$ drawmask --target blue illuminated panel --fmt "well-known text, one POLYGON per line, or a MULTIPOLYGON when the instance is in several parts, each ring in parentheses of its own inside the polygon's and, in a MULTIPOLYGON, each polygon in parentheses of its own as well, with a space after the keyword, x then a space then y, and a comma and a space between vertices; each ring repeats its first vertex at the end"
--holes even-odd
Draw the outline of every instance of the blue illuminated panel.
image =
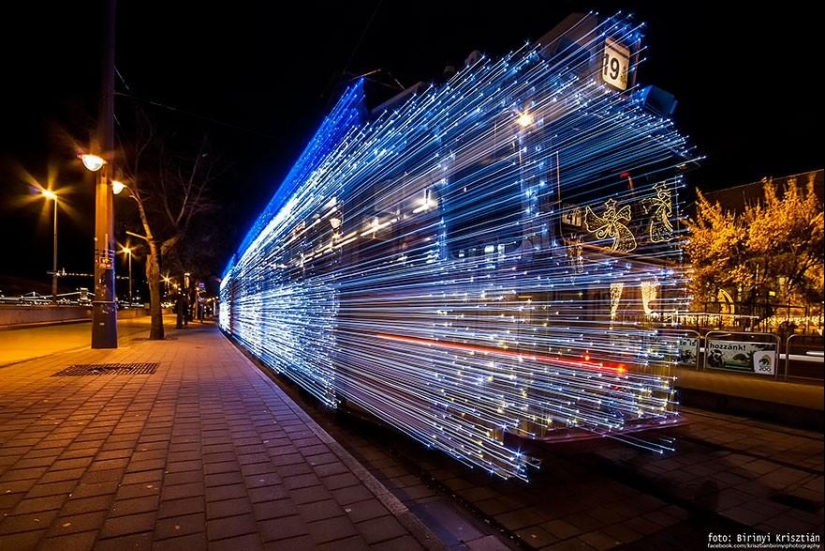
MULTIPOLYGON (((346 404, 368 412, 418 440, 465 463, 504 477, 527 478, 527 459, 505 442, 505 434, 554 441, 582 434, 610 436, 662 452, 662 443, 647 442, 636 430, 675 421, 672 368, 676 355, 676 341, 659 333, 683 310, 683 280, 679 271, 678 190, 684 186, 677 168, 691 158, 691 151, 669 120, 647 111, 630 90, 622 91, 601 78, 602 66, 585 55, 574 66, 563 51, 549 58, 527 47, 498 61, 482 58, 442 85, 429 88, 388 111, 367 118, 361 82, 346 91, 253 227, 226 270, 221 287, 220 327, 274 371, 294 381, 331 408, 346 404)), ((609 35, 612 52, 639 51, 639 28, 610 18, 587 37, 587 51, 599 52, 609 35)))

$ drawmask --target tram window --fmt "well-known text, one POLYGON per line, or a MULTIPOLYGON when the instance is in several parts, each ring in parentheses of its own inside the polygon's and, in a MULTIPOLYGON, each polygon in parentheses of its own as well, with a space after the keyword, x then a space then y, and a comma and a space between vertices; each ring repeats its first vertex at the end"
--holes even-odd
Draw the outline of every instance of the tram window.
POLYGON ((486 254, 485 247, 493 247, 496 253, 515 249, 522 240, 521 218, 522 214, 522 201, 516 169, 510 163, 501 162, 483 166, 478 166, 452 178, 450 191, 445 194, 443 210, 447 233, 447 243, 451 256, 455 258, 482 256, 486 254))

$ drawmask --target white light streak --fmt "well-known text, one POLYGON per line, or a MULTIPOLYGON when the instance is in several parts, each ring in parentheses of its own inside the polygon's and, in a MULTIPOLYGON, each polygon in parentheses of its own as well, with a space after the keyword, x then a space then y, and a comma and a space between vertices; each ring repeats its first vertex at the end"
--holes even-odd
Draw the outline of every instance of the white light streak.
MULTIPOLYGON (((577 66, 563 53, 548 60, 527 47, 498 61, 482 58, 439 87, 434 86, 371 120, 364 120, 362 81, 343 95, 248 234, 221 281, 220 327, 277 373, 284 374, 332 408, 344 401, 376 416, 423 443, 497 475, 527 479, 530 459, 504 445, 504 433, 549 440, 581 433, 612 437, 660 451, 663 445, 626 436, 637 428, 671 423, 676 417, 671 369, 676 358, 676 341, 658 333, 684 306, 684 282, 678 269, 680 228, 674 217, 681 180, 676 167, 692 158, 689 147, 668 121, 645 111, 632 97, 604 86, 598 78, 599 67, 577 66), (529 106, 529 125, 512 113, 528 114, 518 106, 529 106), (633 188, 621 174, 633 172, 633 188)), ((639 50, 639 28, 610 18, 586 46, 598 49, 606 36, 639 50)))

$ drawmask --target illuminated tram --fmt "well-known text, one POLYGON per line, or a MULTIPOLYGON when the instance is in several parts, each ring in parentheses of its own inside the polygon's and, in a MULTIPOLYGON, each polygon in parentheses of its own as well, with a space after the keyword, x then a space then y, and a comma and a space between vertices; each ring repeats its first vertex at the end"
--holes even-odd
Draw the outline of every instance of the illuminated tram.
POLYGON ((585 436, 609 436, 656 448, 637 431, 676 422, 672 371, 677 343, 662 332, 683 308, 678 200, 684 166, 693 160, 691 149, 669 120, 675 102, 665 91, 635 84, 643 26, 619 17, 601 18, 593 14, 572 16, 536 43, 497 60, 472 55, 463 69, 443 84, 416 87, 374 110, 366 111, 363 81, 346 90, 253 226, 225 271, 221 286, 220 328, 273 371, 287 377, 330 407, 354 407, 465 463, 504 477, 527 478, 527 460, 509 443, 511 436, 552 441, 585 436))

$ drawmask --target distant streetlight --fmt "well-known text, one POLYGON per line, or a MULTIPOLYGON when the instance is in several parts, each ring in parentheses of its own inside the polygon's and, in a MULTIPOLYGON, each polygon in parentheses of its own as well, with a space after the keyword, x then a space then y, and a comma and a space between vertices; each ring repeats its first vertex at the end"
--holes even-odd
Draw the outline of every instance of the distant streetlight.
POLYGON ((52 299, 53 303, 57 304, 57 280, 58 276, 57 267, 58 226, 58 198, 57 194, 50 190, 44 189, 41 193, 46 199, 54 201, 53 234, 53 247, 52 270, 52 299))
POLYGON ((132 248, 123 246, 122 251, 120 251, 129 256, 128 257, 128 289, 129 307, 133 306, 132 305, 132 248))

